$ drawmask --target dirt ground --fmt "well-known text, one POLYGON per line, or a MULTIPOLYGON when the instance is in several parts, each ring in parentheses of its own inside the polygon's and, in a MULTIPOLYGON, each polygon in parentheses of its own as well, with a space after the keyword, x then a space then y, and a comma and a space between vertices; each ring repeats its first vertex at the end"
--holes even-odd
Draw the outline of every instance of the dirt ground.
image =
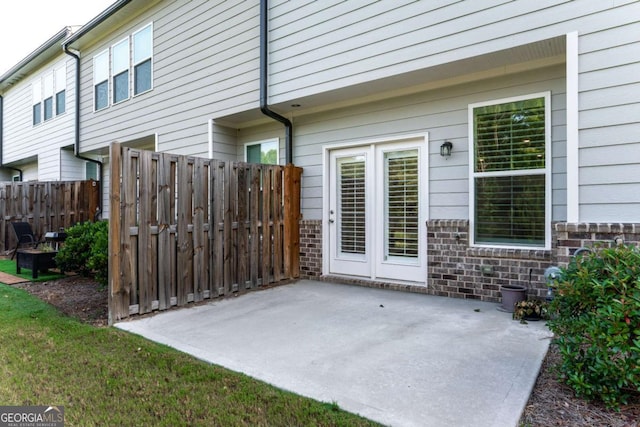
MULTIPOLYGON (((575 397, 570 388, 558 381, 555 368, 560 362, 560 356, 556 347, 552 344, 542 366, 540 374, 520 421, 520 426, 543 427, 559 426, 566 427, 640 427, 640 395, 636 396, 628 405, 622 407, 619 412, 606 409, 602 404, 586 402, 575 397)), ((24 283, 13 286, 22 288, 41 299, 53 305, 66 314, 97 327, 107 326, 107 289, 96 283, 93 279, 78 277, 67 277, 60 280, 36 283, 24 283)))
POLYGON ((33 295, 56 307, 65 314, 95 326, 107 326, 108 322, 107 297, 107 288, 96 283, 94 279, 77 276, 70 276, 55 281, 35 282, 27 282, 14 285, 16 287, 23 288, 33 295))

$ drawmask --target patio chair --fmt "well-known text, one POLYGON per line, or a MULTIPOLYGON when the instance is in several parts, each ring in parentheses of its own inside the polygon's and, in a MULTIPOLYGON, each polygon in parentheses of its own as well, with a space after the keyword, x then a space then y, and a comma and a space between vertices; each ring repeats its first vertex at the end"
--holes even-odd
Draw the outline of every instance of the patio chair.
POLYGON ((16 236, 17 242, 12 254, 11 259, 13 259, 18 249, 21 245, 33 248, 33 249, 37 248, 37 247, 40 242, 36 240, 31 225, 27 222, 11 222, 12 227, 16 236))

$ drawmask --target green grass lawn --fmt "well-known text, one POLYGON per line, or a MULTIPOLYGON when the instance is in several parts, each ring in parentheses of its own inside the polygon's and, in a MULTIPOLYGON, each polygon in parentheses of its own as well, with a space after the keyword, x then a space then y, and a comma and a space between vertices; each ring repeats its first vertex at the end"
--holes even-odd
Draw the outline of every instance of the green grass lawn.
POLYGON ((307 399, 222 368, 202 362, 182 353, 114 328, 96 328, 60 314, 56 309, 22 290, 0 284, 0 405, 62 405, 65 409, 65 425, 70 426, 291 426, 362 426, 376 424, 341 410, 336 405, 307 399))
POLYGON ((53 280, 64 277, 64 275, 56 272, 50 271, 44 273, 40 272, 37 279, 32 279, 32 272, 30 269, 22 268, 20 274, 16 274, 16 260, 6 259, 0 259, 0 272, 2 272, 23 278, 29 281, 35 281, 39 282, 53 280))

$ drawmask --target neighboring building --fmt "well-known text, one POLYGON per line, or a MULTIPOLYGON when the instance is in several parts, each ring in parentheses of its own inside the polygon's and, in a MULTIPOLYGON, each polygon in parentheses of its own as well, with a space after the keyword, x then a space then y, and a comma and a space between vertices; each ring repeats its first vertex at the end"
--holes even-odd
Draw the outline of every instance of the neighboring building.
POLYGON ((639 1, 421 1, 268 1, 267 74, 268 105, 293 126, 293 144, 286 148, 284 127, 261 112, 261 1, 236 2, 204 1, 181 2, 121 0, 68 38, 63 45, 80 53, 80 147, 82 154, 106 156, 110 141, 168 152, 235 160, 252 159, 278 145, 281 163, 290 152, 294 163, 304 168, 302 203, 302 264, 303 274, 347 277, 356 281, 394 283, 420 292, 497 301, 501 284, 530 282, 542 292, 543 270, 551 264, 566 262, 577 247, 600 240, 640 241, 640 8, 639 1))
POLYGON ((88 178, 96 178, 91 164, 74 156, 74 124, 75 72, 72 59, 63 53, 60 42, 71 34, 71 28, 66 27, 60 31, 36 50, 0 77, 0 95, 2 99, 2 125, 0 131, 0 180, 38 180, 42 181, 73 180, 82 180, 88 178))

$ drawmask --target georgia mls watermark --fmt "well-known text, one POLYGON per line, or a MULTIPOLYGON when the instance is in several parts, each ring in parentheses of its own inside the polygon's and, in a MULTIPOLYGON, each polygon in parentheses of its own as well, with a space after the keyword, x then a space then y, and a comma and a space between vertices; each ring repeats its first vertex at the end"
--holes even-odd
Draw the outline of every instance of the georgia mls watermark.
POLYGON ((0 406, 0 427, 64 427, 64 406, 0 406))

